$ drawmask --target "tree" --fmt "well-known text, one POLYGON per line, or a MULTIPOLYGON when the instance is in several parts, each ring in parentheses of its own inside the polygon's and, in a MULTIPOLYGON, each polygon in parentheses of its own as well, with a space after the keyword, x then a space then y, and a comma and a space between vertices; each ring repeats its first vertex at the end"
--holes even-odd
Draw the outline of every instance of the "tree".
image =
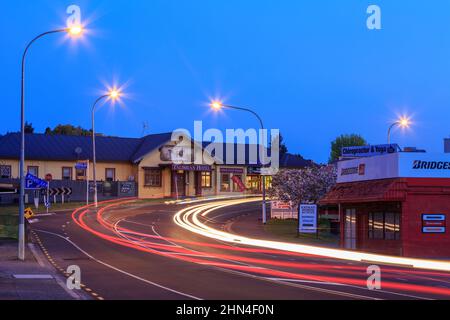
POLYGON ((302 169, 290 169, 280 170, 274 177, 273 175, 272 187, 269 191, 269 197, 283 201, 291 201, 296 205, 303 203, 316 203, 327 194, 336 183, 337 176, 335 166, 331 165, 326 166, 315 166, 302 169))
POLYGON ((25 133, 28 134, 33 134, 35 130, 32 124, 32 123, 25 122, 25 133))
POLYGON ((361 136, 356 134, 345 134, 347 135, 342 135, 336 138, 331 144, 331 151, 330 156, 329 163, 332 163, 338 160, 341 155, 343 146, 344 147, 360 146, 364 146, 367 145, 367 141, 361 136))
POLYGON ((273 136, 270 142, 270 148, 272 147, 272 143, 274 143, 275 139, 279 138, 279 153, 280 159, 289 152, 287 147, 284 141, 284 137, 280 134, 273 136))
POLYGON ((93 133, 91 132, 93 131, 84 129, 80 126, 76 127, 68 124, 69 125, 60 125, 56 126, 53 130, 51 128, 47 128, 45 132, 46 135, 62 135, 81 136, 89 136, 93 133))

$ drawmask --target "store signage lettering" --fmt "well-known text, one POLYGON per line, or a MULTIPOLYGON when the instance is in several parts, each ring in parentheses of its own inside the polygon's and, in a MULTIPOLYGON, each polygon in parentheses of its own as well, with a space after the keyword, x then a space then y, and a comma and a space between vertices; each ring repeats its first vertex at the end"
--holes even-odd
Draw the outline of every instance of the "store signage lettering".
POLYGON ((175 171, 205 171, 209 172, 212 171, 212 167, 207 165, 198 165, 180 164, 173 164, 172 166, 172 170, 175 171))
POLYGON ((429 161, 415 160, 413 163, 413 169, 416 170, 422 169, 427 170, 450 170, 450 162, 438 161, 429 161))

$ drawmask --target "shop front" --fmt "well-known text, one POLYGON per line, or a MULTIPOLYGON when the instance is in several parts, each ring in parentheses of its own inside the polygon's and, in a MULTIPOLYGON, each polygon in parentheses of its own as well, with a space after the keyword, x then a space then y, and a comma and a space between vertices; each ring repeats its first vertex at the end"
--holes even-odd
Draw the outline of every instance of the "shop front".
POLYGON ((447 228, 447 220, 450 214, 450 156, 413 153, 397 153, 395 154, 343 161, 338 164, 338 184, 321 200, 321 204, 330 208, 334 206, 338 210, 340 218, 341 246, 346 249, 409 257, 450 258, 450 235, 447 228))
POLYGON ((213 170, 211 166, 207 165, 176 164, 171 164, 171 196, 174 198, 192 197, 197 196, 197 197, 209 194, 212 187, 213 170))

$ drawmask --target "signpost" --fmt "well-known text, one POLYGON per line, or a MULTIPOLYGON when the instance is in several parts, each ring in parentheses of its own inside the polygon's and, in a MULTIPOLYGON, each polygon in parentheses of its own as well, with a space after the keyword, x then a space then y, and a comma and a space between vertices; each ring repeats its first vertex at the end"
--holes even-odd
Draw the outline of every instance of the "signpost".
POLYGON ((305 204, 299 205, 299 233, 304 234, 312 234, 316 233, 319 237, 318 222, 318 209, 317 205, 305 204))
POLYGON ((89 205, 89 183, 89 160, 85 160, 87 161, 80 161, 76 163, 75 168, 78 170, 85 170, 86 172, 86 205, 89 205))

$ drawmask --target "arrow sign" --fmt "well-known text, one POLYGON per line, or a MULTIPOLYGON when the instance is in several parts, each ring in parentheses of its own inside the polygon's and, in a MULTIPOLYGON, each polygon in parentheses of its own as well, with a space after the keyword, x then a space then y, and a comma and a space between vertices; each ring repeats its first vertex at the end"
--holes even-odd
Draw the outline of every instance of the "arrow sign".
POLYGON ((31 174, 27 174, 25 180, 25 189, 29 190, 44 189, 48 187, 48 182, 45 181, 31 174))

